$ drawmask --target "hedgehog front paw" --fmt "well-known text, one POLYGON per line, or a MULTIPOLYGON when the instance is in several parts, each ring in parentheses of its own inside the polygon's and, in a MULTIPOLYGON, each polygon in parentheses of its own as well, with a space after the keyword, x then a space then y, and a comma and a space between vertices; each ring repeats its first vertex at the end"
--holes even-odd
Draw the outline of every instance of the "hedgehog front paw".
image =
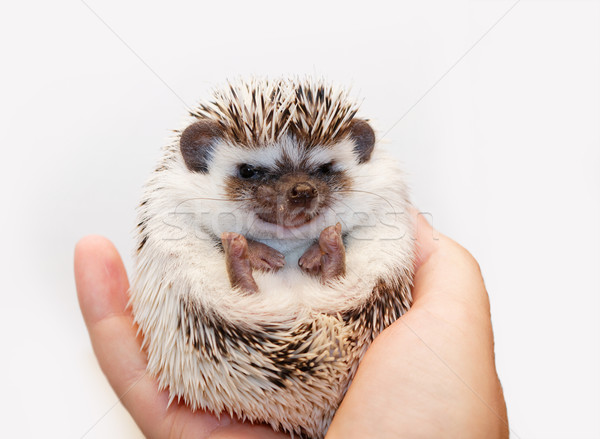
POLYGON ((313 275, 317 275, 321 268, 321 250, 318 242, 311 245, 300 258, 298 261, 298 264, 302 270, 308 274, 313 275))
POLYGON ((271 247, 260 242, 249 240, 248 243, 249 260, 252 268, 265 271, 276 271, 282 268, 285 264, 285 259, 283 254, 271 247))
POLYGON ((342 224, 338 223, 334 226, 329 226, 322 231, 319 238, 319 246, 322 254, 321 259, 321 281, 325 283, 345 275, 346 271, 345 256, 345 249, 342 238, 341 225, 342 224))
POLYGON ((345 249, 342 238, 341 228, 341 224, 338 223, 334 226, 329 226, 322 231, 319 237, 319 241, 311 246, 302 256, 298 262, 299 266, 308 274, 315 275, 320 272, 322 284, 330 281, 345 275, 346 270, 345 259, 345 249))
POLYGON ((252 268, 249 256, 248 242, 244 236, 233 232, 226 232, 221 235, 221 239, 225 255, 226 265, 231 285, 247 292, 252 293, 258 292, 258 287, 252 275, 252 268))

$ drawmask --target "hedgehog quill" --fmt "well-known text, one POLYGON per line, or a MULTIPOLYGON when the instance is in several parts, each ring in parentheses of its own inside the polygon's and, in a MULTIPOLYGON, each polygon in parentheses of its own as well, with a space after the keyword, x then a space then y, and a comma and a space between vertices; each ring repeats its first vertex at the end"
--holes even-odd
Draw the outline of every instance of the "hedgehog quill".
POLYGON ((368 120, 358 117, 358 105, 343 91, 320 80, 306 79, 255 79, 231 82, 191 112, 190 119, 168 147, 147 184, 138 210, 137 247, 130 301, 148 356, 148 370, 173 399, 184 401, 192 410, 202 409, 272 426, 298 437, 322 439, 356 371, 359 361, 374 338, 409 308, 414 254, 413 227, 408 214, 410 204, 405 179, 394 159, 378 144, 368 120))

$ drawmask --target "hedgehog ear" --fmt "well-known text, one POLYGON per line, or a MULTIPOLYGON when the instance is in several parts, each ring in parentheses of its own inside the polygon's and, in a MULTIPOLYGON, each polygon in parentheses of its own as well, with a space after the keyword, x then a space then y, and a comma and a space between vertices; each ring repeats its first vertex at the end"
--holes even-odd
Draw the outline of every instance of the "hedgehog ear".
POLYGON ((359 163, 363 163, 369 160, 375 144, 375 133, 369 124, 365 120, 355 119, 350 124, 350 138, 354 141, 355 145, 354 150, 358 157, 359 163))
POLYGON ((201 120, 187 127, 180 136, 180 149, 186 165, 190 171, 204 173, 208 173, 208 163, 213 145, 216 139, 222 137, 222 131, 217 122, 208 120, 201 120))

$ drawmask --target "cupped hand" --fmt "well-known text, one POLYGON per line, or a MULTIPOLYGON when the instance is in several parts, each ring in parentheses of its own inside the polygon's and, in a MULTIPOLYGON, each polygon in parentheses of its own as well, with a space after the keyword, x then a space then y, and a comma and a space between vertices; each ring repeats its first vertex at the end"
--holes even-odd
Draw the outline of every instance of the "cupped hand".
MULTIPOLYGON (((508 438, 508 428, 505 403, 495 367, 488 297, 477 263, 467 251, 443 235, 436 236, 427 222, 420 215, 417 219, 417 245, 419 254, 416 269, 412 308, 399 320, 377 337, 359 366, 357 374, 331 425, 327 438, 508 438)), ((77 244, 75 252, 75 276, 80 306, 96 356, 103 371, 118 396, 147 438, 287 438, 265 426, 242 423, 225 415, 218 418, 208 413, 191 411, 183 405, 175 402, 169 406, 167 391, 159 391, 157 382, 146 373, 146 358, 130 312, 127 308, 129 282, 119 254, 109 241, 99 236, 87 236, 77 244)))
POLYGON ((332 422, 326 438, 471 438, 484 439, 508 438, 509 432, 505 402, 495 366, 493 337, 488 297, 478 263, 466 250, 455 242, 433 230, 423 216, 415 212, 417 228, 417 258, 413 292, 413 304, 410 310, 378 336, 368 350, 359 367, 356 376, 332 422))

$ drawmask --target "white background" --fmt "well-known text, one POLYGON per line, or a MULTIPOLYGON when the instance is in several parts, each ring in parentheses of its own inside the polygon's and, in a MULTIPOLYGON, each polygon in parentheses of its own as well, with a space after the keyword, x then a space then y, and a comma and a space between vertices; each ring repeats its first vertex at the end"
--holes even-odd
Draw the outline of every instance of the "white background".
POLYGON ((491 29, 514 1, 301 2, 211 2, 87 1, 98 17, 79 0, 50 2, 14 2, 0 11, 0 117, 2 212, 0 216, 2 292, 0 310, 1 358, 0 416, 5 437, 137 437, 141 436, 104 379, 96 363, 77 304, 72 275, 72 251, 77 238, 92 232, 111 237, 130 267, 135 206, 162 147, 185 114, 184 102, 191 106, 228 77, 311 73, 351 86, 363 100, 361 114, 371 119, 380 136, 393 126, 382 142, 400 158, 409 174, 414 202, 422 210, 432 212, 434 226, 466 246, 481 263, 491 299, 498 369, 504 386, 513 438, 600 438, 600 281, 600 3, 596 1, 521 1, 491 29))

